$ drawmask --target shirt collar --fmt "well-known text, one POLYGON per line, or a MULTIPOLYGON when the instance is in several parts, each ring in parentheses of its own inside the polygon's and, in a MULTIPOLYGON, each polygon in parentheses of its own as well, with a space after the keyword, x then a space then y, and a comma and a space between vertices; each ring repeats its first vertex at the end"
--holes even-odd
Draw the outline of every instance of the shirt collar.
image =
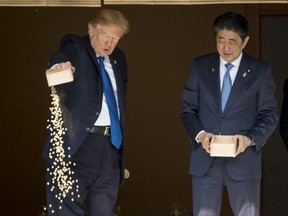
MULTIPOLYGON (((234 67, 238 68, 240 64, 243 54, 243 52, 241 52, 241 53, 237 59, 230 63, 234 65, 234 67)), ((220 56, 220 68, 223 67, 225 67, 225 64, 229 63, 226 61, 220 56)))

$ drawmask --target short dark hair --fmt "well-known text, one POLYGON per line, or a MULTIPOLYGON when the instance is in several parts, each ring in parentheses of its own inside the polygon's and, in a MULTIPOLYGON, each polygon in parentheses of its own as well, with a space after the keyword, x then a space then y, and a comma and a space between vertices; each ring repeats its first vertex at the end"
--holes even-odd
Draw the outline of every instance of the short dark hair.
POLYGON ((221 15, 216 18, 213 24, 213 30, 216 38, 219 30, 224 30, 224 29, 238 33, 238 34, 241 38, 244 42, 244 40, 248 35, 248 22, 245 17, 240 14, 239 14, 232 12, 227 12, 221 15))

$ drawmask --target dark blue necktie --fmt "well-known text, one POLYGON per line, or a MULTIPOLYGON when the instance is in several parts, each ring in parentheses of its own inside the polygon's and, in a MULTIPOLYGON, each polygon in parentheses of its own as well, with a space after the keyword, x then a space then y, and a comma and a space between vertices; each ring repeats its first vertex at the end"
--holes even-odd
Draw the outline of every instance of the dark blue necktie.
POLYGON ((228 63, 226 64, 225 65, 226 69, 227 68, 226 72, 224 76, 222 88, 222 92, 221 97, 222 97, 221 102, 222 108, 222 112, 224 111, 225 107, 227 101, 232 87, 232 83, 230 75, 230 70, 232 69, 233 65, 234 64, 228 63))
POLYGON ((98 57, 99 61, 101 75, 102 77, 104 92, 106 98, 106 102, 109 110, 109 114, 111 123, 111 134, 112 144, 118 149, 120 148, 122 141, 122 136, 119 118, 118 117, 118 112, 115 95, 114 92, 110 78, 104 67, 104 57, 99 56, 101 57, 98 57))

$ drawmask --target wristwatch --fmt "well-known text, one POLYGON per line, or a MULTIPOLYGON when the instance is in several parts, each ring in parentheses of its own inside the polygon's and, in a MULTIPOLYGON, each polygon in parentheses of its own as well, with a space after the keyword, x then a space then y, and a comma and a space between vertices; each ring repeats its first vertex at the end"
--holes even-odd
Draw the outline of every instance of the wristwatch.
POLYGON ((255 142, 253 138, 252 137, 248 137, 249 139, 248 146, 255 146, 255 142))

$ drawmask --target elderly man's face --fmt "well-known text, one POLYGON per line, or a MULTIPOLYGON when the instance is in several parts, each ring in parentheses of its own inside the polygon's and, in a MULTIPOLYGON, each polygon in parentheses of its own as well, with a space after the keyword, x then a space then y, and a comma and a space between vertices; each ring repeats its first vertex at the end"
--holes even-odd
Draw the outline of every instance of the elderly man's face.
POLYGON ((88 32, 90 37, 90 41, 91 45, 96 53, 101 56, 105 57, 109 55, 113 52, 119 41, 122 36, 122 29, 117 26, 113 25, 105 26, 101 26, 99 25, 95 27, 89 24, 88 27, 88 32))
POLYGON ((248 35, 243 42, 241 38, 238 34, 238 33, 224 29, 225 30, 221 30, 217 33, 216 40, 217 46, 217 50, 220 55, 225 61, 230 62, 231 62, 237 59, 246 45, 249 39, 248 35))

